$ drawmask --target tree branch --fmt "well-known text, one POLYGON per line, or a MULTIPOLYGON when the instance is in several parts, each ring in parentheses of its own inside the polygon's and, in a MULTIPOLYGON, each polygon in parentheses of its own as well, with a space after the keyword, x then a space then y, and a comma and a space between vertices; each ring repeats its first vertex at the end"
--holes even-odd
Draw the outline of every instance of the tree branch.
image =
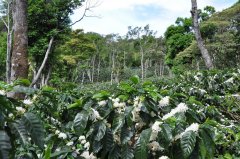
POLYGON ((51 39, 49 43, 48 48, 45 55, 44 59, 37 73, 36 78, 35 76, 30 86, 31 88, 34 84, 35 85, 39 78, 42 72, 43 68, 44 68, 47 61, 49 55, 51 51, 52 46, 54 39, 54 37, 51 37, 51 39))
POLYGON ((90 1, 91 0, 87 0, 89 1, 86 1, 86 6, 82 15, 81 18, 80 18, 68 26, 72 26, 79 22, 83 20, 84 17, 98 17, 100 16, 87 15, 87 12, 90 11, 91 13, 91 9, 96 7, 100 5, 100 3, 96 2, 96 3, 92 5, 90 1))
POLYGON ((6 28, 9 29, 9 28, 5 20, 1 17, 1 19, 3 22, 6 28))

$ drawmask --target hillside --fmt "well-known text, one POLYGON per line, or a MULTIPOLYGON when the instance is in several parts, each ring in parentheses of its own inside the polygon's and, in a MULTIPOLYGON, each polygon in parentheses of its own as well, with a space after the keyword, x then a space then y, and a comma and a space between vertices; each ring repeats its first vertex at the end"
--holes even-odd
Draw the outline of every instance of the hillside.
MULTIPOLYGON (((240 58, 239 39, 239 31, 240 9, 240 4, 239 2, 234 5, 220 12, 217 12, 211 16, 208 20, 203 22, 200 24, 201 30, 202 35, 205 40, 205 43, 212 57, 215 67, 220 69, 228 67, 235 67, 239 65, 240 58)), ((201 58, 196 42, 192 41, 191 45, 177 55, 175 59, 175 63, 181 65, 185 68, 196 69, 204 68, 204 64, 201 58)))

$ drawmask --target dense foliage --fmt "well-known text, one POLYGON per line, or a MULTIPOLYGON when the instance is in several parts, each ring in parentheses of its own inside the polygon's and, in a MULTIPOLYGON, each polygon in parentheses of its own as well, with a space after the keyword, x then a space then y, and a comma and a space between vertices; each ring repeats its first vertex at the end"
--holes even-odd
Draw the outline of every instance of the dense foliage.
POLYGON ((79 157, 92 158, 151 158, 157 158, 165 156, 172 158, 235 158, 240 157, 240 127, 239 123, 240 117, 240 97, 238 93, 240 90, 240 70, 233 71, 206 71, 193 73, 188 72, 181 76, 172 79, 148 81, 141 83, 137 76, 133 77, 127 82, 122 82, 113 90, 88 91, 84 90, 74 89, 63 91, 48 87, 37 90, 21 87, 21 88, 9 86, 1 84, 1 109, 1 129, 0 146, 1 154, 6 156, 8 152, 15 152, 14 158, 18 158, 23 155, 26 158, 48 158, 52 157, 65 158, 75 158, 79 157), (29 99, 24 101, 25 104, 5 97, 4 92, 12 89, 25 92, 29 94, 29 99))

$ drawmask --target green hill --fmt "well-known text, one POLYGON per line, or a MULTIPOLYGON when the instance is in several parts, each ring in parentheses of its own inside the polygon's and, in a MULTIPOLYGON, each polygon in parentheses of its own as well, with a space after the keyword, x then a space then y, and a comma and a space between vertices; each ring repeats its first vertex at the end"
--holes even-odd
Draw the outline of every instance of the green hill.
MULTIPOLYGON (((215 67, 220 69, 228 67, 234 67, 239 65, 240 58, 239 37, 240 7, 240 2, 238 2, 231 7, 224 10, 220 12, 217 12, 210 17, 207 21, 201 22, 200 26, 202 35, 205 41, 205 43, 212 57, 215 67)), ((194 69, 204 67, 204 64, 201 58, 200 53, 197 46, 196 41, 193 41, 190 46, 183 51, 178 54, 177 55, 174 62, 179 67, 194 69)))

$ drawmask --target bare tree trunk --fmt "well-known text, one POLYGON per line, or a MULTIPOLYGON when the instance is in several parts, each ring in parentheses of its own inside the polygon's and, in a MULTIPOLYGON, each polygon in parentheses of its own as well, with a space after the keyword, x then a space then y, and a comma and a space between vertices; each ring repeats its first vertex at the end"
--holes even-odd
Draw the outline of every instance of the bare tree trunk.
MULTIPOLYGON (((14 38, 14 42, 11 60, 11 74, 10 81, 12 82, 18 79, 24 79, 28 78, 28 55, 27 50, 28 44, 28 40, 27 29, 28 31, 27 22, 27 0, 15 0, 13 4, 13 18, 14 38)), ((15 98, 24 98, 24 94, 14 93, 10 93, 9 96, 15 98)))
POLYGON ((97 75, 97 82, 99 82, 100 69, 101 63, 100 57, 99 56, 98 62, 97 75))
POLYGON ((43 69, 45 66, 48 59, 49 54, 50 54, 54 38, 55 37, 52 37, 49 43, 48 48, 45 55, 44 59, 37 73, 30 86, 33 87, 31 86, 35 85, 39 78, 41 74, 43 69))
MULTIPOLYGON (((141 78, 143 81, 144 77, 144 52, 142 46, 140 46, 141 60, 141 78)), ((141 45, 141 44, 140 43, 140 45, 141 45)))
POLYGON ((85 79, 85 71, 84 69, 82 75, 82 79, 81 83, 83 84, 85 79))
POLYGON ((92 60, 92 84, 94 82, 94 78, 95 66, 95 62, 96 56, 95 54, 92 60))
POLYGON ((50 78, 52 71, 52 66, 50 66, 50 69, 49 67, 47 75, 44 81, 44 85, 48 85, 48 82, 50 78))
POLYGON ((111 84, 113 84, 113 82, 115 75, 114 75, 116 70, 115 69, 115 50, 111 51, 113 52, 112 55, 112 66, 111 70, 112 68, 111 73, 111 84))
POLYGON ((11 56, 12 50, 12 36, 13 30, 10 17, 11 15, 10 16, 11 4, 12 2, 11 1, 7 1, 7 23, 4 22, 4 23, 6 26, 8 34, 7 37, 7 49, 6 64, 6 79, 7 83, 10 83, 11 71, 11 58, 12 54, 11 56))
POLYGON ((209 69, 213 69, 213 63, 207 49, 205 48, 202 37, 201 38, 200 28, 199 30, 198 16, 197 1, 195 0, 191 0, 192 4, 192 10, 191 10, 193 22, 193 27, 195 34, 195 35, 197 42, 199 48, 205 63, 206 67, 209 69))

